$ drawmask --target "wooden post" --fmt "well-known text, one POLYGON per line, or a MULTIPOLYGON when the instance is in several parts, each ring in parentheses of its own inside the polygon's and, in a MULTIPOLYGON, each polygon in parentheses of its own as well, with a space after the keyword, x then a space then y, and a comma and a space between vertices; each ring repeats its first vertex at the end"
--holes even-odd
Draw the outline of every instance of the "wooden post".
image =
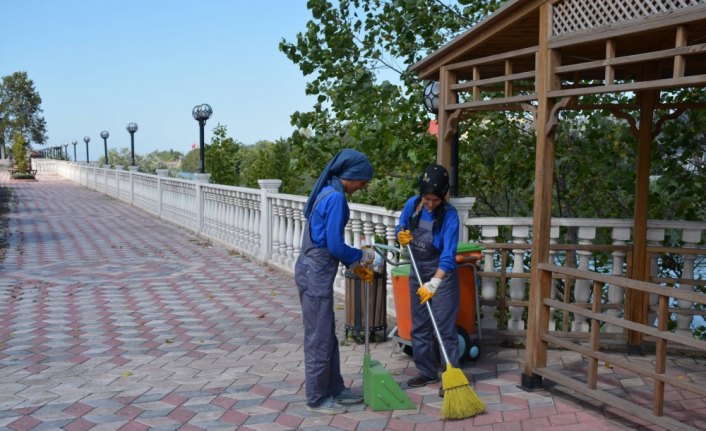
POLYGON ((456 73, 447 71, 443 66, 440 71, 439 90, 438 123, 437 146, 437 163, 445 167, 450 172, 451 166, 452 134, 448 132, 451 125, 449 121, 450 113, 446 109, 448 105, 456 102, 455 96, 450 89, 450 85, 456 82, 456 73))
POLYGON ((549 261, 551 222, 552 192, 554 163, 554 132, 547 129, 555 102, 547 97, 548 91, 559 87, 560 83, 553 71, 559 60, 557 54, 549 49, 548 42, 551 30, 550 7, 549 3, 543 3, 540 8, 539 29, 539 48, 536 64, 536 89, 538 100, 536 123, 537 140, 536 144, 535 181, 533 219, 532 263, 531 268, 527 334, 524 371, 521 386, 530 390, 541 387, 541 376, 534 374, 534 369, 546 366, 548 344, 542 340, 542 334, 548 332, 549 308, 543 304, 543 300, 551 295, 552 273, 538 269, 538 264, 549 261))
MULTIPOLYGON (((638 158, 637 162, 633 236, 633 280, 649 281, 649 257, 647 253, 647 222, 650 168, 650 145, 652 141, 652 129, 655 105, 659 98, 659 91, 647 90, 640 93, 640 118, 638 136, 638 158)), ((644 293, 629 289, 626 296, 626 314, 630 321, 647 324, 648 305, 649 296, 644 293)), ((642 333, 635 331, 628 331, 628 354, 642 354, 642 333)), ((653 79, 657 72, 653 66, 645 69, 645 80, 653 79)))

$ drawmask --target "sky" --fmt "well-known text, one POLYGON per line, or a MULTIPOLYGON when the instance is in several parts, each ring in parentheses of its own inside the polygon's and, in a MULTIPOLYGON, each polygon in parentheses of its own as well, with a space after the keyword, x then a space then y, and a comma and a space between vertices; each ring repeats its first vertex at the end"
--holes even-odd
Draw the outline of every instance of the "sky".
POLYGON ((135 154, 144 154, 172 149, 186 154, 199 140, 199 127, 191 112, 194 106, 208 102, 214 113, 205 125, 205 142, 210 142, 213 129, 218 124, 226 126, 229 136, 247 145, 290 136, 294 129, 290 124, 291 113, 310 110, 315 102, 313 97, 304 95, 307 78, 278 48, 280 40, 294 41, 297 33, 304 31, 311 16, 304 0, 15 0, 0 0, 2 23, 0 27, 0 77, 25 70, 42 99, 43 116, 47 122, 48 147, 69 143, 69 156, 73 158, 71 141, 77 140, 77 160, 85 160, 84 136, 90 136, 89 151, 92 161, 103 155, 102 130, 109 131, 108 148, 130 148, 130 136, 125 125, 135 121, 139 128, 135 135, 135 154))

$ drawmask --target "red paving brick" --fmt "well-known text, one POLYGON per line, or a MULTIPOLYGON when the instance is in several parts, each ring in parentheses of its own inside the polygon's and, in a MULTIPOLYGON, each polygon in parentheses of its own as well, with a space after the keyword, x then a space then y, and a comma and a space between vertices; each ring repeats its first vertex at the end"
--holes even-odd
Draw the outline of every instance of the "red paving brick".
MULTIPOLYGON (((306 412, 300 307, 292 277, 230 252, 126 203, 59 177, 40 173, 37 183, 10 183, 6 172, 1 171, 0 185, 11 188, 16 204, 7 216, 8 236, 0 257, 4 274, 0 286, 0 427, 16 431, 40 429, 48 416, 41 409, 63 408, 63 413, 77 418, 63 429, 149 430, 148 422, 182 430, 314 428, 349 430, 385 429, 403 431, 472 430, 476 431, 587 430, 657 429, 646 422, 604 404, 574 396, 571 391, 551 387, 527 394, 518 389, 525 352, 485 340, 479 360, 463 366, 475 392, 487 403, 485 413, 462 421, 442 421, 438 386, 411 389, 400 383, 417 408, 408 411, 374 412, 364 405, 350 406, 348 414, 332 417, 306 412)), ((699 429, 706 429, 706 403, 699 397, 671 388, 666 393, 670 414, 699 429)), ((417 373, 411 358, 395 349, 391 341, 371 344, 372 357, 384 364, 394 364, 391 373, 400 382, 417 373)), ((653 390, 646 378, 641 386, 620 388, 621 381, 633 374, 616 367, 599 376, 599 383, 626 390, 629 397, 650 407, 653 390)), ((362 347, 353 342, 340 346, 346 383, 362 390, 362 347)), ((692 360, 684 370, 670 362, 670 375, 682 379, 706 375, 703 360, 692 360)), ((343 298, 336 296, 338 332, 343 335, 343 298)), ((585 370, 585 361, 566 362, 565 366, 580 373, 585 370)), ((551 364, 563 363, 562 351, 549 351, 551 364)))

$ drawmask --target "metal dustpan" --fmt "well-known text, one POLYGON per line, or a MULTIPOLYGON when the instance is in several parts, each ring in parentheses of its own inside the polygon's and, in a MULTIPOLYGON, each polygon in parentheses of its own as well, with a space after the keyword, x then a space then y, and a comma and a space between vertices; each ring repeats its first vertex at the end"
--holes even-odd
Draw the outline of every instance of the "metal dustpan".
POLYGON ((384 367, 377 361, 372 360, 369 351, 369 307, 370 303, 369 296, 369 283, 363 282, 365 290, 365 350, 363 366, 364 400, 365 404, 371 407, 372 411, 384 411, 397 410, 416 409, 416 406, 384 367))

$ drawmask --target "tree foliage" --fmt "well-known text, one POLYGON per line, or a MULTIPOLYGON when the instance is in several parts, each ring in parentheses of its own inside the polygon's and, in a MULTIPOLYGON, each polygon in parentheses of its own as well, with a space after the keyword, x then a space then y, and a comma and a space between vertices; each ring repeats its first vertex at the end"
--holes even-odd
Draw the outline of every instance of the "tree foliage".
POLYGON ((19 173, 26 173, 28 169, 27 147, 22 134, 18 132, 13 135, 12 140, 12 149, 13 159, 19 173))
MULTIPOLYGON (((294 112, 292 122, 302 133, 294 133, 289 140, 299 171, 315 178, 331 156, 344 147, 356 148, 369 155, 375 166, 375 178, 358 201, 399 209, 406 198, 414 192, 416 176, 424 164, 435 161, 435 139, 426 133, 429 116, 424 110, 422 100, 423 83, 407 70, 410 66, 495 10, 503 2, 475 0, 452 1, 432 0, 343 0, 335 3, 324 0, 308 0, 312 18, 294 40, 282 40, 279 48, 310 79, 305 92, 318 98, 311 112, 294 112)), ((602 111, 564 111, 556 137, 553 215, 563 217, 608 217, 629 218, 633 217, 637 142, 626 122, 602 111)), ((532 214, 534 180, 535 140, 534 125, 530 114, 509 112, 477 112, 461 123, 459 133, 459 194, 478 198, 473 211, 481 216, 528 216, 532 214)), ((693 220, 706 219, 702 195, 706 188, 704 170, 704 115, 699 111, 689 112, 666 122, 653 150, 650 216, 693 220)), ((584 103, 635 103, 634 94, 587 96, 584 103)), ((703 100, 702 91, 684 90, 662 94, 663 101, 703 100)))
POLYGON ((282 179, 282 184, 280 188, 280 192, 293 194, 304 194, 305 190, 303 186, 303 177, 295 168, 295 162, 291 157, 290 143, 286 140, 278 140, 274 142, 266 141, 261 141, 250 147, 245 147, 245 151, 242 175, 242 182, 246 187, 259 188, 258 179, 282 179))
POLYGON ((3 77, 0 86, 0 146, 4 152, 5 143, 10 141, 13 136, 18 133, 22 136, 25 143, 30 146, 32 142, 42 145, 46 142, 46 121, 41 115, 41 97, 34 87, 34 83, 28 76, 26 72, 22 71, 3 77))
POLYGON ((232 138, 227 136, 227 127, 223 125, 219 124, 214 129, 211 144, 206 146, 205 151, 206 172, 211 174, 210 182, 218 184, 231 185, 240 185, 240 181, 243 157, 243 145, 232 138))
POLYGON ((468 1, 466 5, 455 4, 447 5, 439 1, 425 0, 413 1, 343 0, 335 4, 325 0, 309 0, 307 6, 313 15, 305 31, 297 34, 295 41, 281 41, 280 50, 299 67, 304 75, 313 77, 306 88, 307 94, 318 97, 313 110, 308 112, 294 112, 291 123, 302 130, 313 130, 314 136, 308 138, 295 134, 291 142, 300 156, 300 170, 315 178, 335 152, 347 147, 360 150, 370 156, 376 171, 376 180, 369 185, 369 193, 360 195, 361 201, 399 208, 407 197, 416 176, 423 166, 435 160, 436 147, 434 138, 425 133, 430 119, 422 104, 422 85, 406 68, 499 5, 500 1, 468 1))

